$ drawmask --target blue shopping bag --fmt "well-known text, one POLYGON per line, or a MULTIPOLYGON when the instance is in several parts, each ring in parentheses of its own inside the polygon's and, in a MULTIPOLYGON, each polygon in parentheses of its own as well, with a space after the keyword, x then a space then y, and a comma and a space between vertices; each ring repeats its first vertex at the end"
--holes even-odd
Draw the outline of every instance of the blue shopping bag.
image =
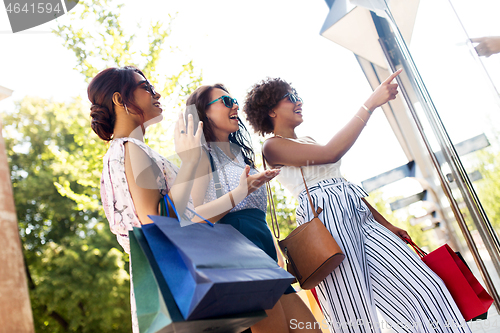
POLYGON ((217 224, 213 226, 203 223, 196 223, 181 227, 179 221, 173 218, 162 216, 149 216, 154 223, 143 225, 142 229, 155 259, 184 319, 189 320, 249 312, 272 308, 295 278, 283 269, 268 255, 230 225, 217 224))
POLYGON ((221 317, 189 321, 185 321, 163 277, 140 228, 135 228, 129 233, 133 282, 139 327, 141 333, 189 333, 198 332, 239 333, 266 317, 264 310, 253 312, 221 317))

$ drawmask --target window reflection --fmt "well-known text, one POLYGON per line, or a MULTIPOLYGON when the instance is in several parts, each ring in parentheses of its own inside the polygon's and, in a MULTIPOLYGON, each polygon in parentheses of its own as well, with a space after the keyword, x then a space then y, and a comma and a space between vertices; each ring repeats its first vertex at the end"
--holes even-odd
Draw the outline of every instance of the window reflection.
MULTIPOLYGON (((500 36, 500 32, 486 27, 487 17, 493 12, 498 15, 500 4, 482 0, 475 2, 456 0, 421 0, 409 48, 413 59, 423 82, 416 82, 412 85, 416 91, 428 91, 438 116, 437 122, 425 117, 434 112, 424 94, 419 97, 420 101, 412 101, 413 106, 423 122, 425 132, 433 151, 437 154, 448 137, 456 150, 459 143, 473 142, 476 137, 483 136, 487 138, 488 144, 471 149, 467 155, 458 154, 459 158, 451 154, 439 167, 440 171, 447 176, 454 200, 455 199, 488 270, 493 276, 495 285, 499 286, 498 263, 490 258, 490 253, 483 243, 485 235, 491 231, 478 225, 481 203, 496 233, 500 233, 500 194, 496 194, 500 185, 500 148, 500 99, 498 93, 500 84, 500 36), (430 128, 442 121, 444 128, 436 130, 430 128), (480 203, 476 202, 470 191, 477 193, 480 203), (464 184, 457 187, 458 177, 465 180, 464 184)), ((454 229, 459 230, 457 223, 449 213, 454 229)), ((498 29, 498 25, 490 22, 498 22, 498 16, 488 23, 498 29)), ((459 240, 465 245, 462 233, 457 232, 459 240)))

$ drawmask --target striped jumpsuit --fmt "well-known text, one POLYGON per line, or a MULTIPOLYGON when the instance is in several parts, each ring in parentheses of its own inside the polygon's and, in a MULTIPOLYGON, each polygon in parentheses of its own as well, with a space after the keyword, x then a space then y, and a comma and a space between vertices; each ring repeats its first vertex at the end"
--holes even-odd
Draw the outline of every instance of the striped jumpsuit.
MULTIPOLYGON (((360 187, 344 180, 340 175, 340 161, 335 163, 302 167, 315 209, 319 207, 323 209, 319 217, 336 240, 346 256, 342 264, 315 288, 327 323, 322 323, 323 328, 328 326, 331 332, 339 333, 378 332, 391 328, 393 332, 471 332, 454 301, 441 279, 424 264, 420 258, 399 238, 376 221, 368 208, 361 198, 367 196, 366 192, 360 187), (376 309, 380 311, 384 318, 378 318, 376 309)), ((282 185, 293 193, 299 202, 296 214, 298 226, 314 218, 298 167, 284 166, 278 178, 282 185)))

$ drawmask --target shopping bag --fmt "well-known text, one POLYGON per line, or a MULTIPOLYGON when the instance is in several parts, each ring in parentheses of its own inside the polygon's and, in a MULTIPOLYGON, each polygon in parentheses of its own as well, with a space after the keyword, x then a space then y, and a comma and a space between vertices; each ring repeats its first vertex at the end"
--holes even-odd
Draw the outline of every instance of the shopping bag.
POLYGON ((217 224, 213 226, 203 223, 195 223, 182 227, 176 219, 162 216, 149 216, 154 223, 143 225, 142 229, 156 261, 184 318, 190 320, 270 309, 275 305, 286 289, 295 278, 278 266, 273 259, 230 225, 217 224))
POLYGON ((171 292, 162 275, 140 228, 135 228, 129 233, 133 282, 139 327, 141 333, 168 333, 221 332, 239 333, 266 317, 265 310, 222 317, 189 321, 185 321, 176 304, 171 292))
POLYGON ((407 243, 411 245, 427 266, 433 271, 442 279, 466 321, 472 320, 479 316, 483 317, 493 302, 492 298, 486 291, 475 277, 462 259, 446 244, 428 254, 421 249, 411 240, 405 239, 407 243))

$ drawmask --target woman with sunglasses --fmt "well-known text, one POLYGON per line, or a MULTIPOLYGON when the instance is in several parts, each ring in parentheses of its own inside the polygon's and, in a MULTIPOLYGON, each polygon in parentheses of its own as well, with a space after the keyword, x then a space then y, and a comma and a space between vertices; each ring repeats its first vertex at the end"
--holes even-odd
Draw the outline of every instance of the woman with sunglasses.
MULTIPOLYGON (((120 68, 109 68, 98 73, 88 85, 88 97, 91 103, 91 128, 101 139, 110 143, 108 150, 103 159, 103 171, 101 181, 101 196, 102 204, 112 232, 117 236, 118 241, 126 252, 130 253, 128 233, 134 227, 139 227, 143 224, 152 223, 147 215, 159 215, 159 204, 164 195, 168 193, 179 213, 184 212, 186 207, 194 208, 190 199, 193 178, 201 155, 200 142, 201 134, 194 134, 193 117, 188 117, 187 128, 181 113, 176 124, 174 135, 176 151, 183 162, 180 169, 145 144, 144 135, 147 127, 162 120, 162 109, 159 100, 161 95, 157 93, 141 71, 134 67, 127 66, 120 68)), ((132 275, 130 269, 131 293, 132 325, 134 333, 139 332, 135 305, 134 290, 132 284, 132 275)), ((201 133, 202 122, 198 124, 198 132, 201 133)), ((186 214, 188 219, 192 218, 191 214, 186 214)))
MULTIPOLYGON (((192 192, 192 197, 197 213, 211 221, 226 224, 230 224, 275 260, 278 261, 276 247, 266 221, 267 200, 265 188, 261 186, 276 176, 280 170, 269 170, 259 173, 254 166, 254 153, 252 149, 248 132, 238 116, 239 105, 222 84, 200 86, 187 100, 187 113, 204 122, 202 142, 207 154, 202 154, 192 192)), ((310 323, 310 327, 319 327, 312 314, 296 293, 291 285, 272 310, 266 310, 268 317, 251 327, 252 333, 322 332, 318 329, 291 330, 290 320, 295 319, 300 323, 310 323)))
POLYGON ((346 256, 343 262, 317 286, 317 294, 326 320, 332 332, 380 332, 381 321, 377 316, 377 310, 381 311, 386 322, 397 332, 470 332, 468 327, 443 282, 405 245, 402 238, 409 238, 407 232, 391 224, 364 199, 367 194, 362 188, 343 179, 340 172, 340 160, 355 142, 376 108, 396 98, 398 85, 390 82, 401 73, 401 69, 390 76, 377 88, 346 125, 325 145, 318 144, 310 137, 297 137, 295 130, 303 121, 302 116, 303 103, 292 86, 280 79, 267 79, 255 84, 249 92, 243 109, 251 126, 261 135, 272 134, 263 144, 263 155, 272 167, 282 169, 277 179, 299 200, 296 216, 298 226, 312 220, 314 216, 310 206, 302 177, 302 171, 316 210, 321 208, 320 218, 342 249, 346 256))

